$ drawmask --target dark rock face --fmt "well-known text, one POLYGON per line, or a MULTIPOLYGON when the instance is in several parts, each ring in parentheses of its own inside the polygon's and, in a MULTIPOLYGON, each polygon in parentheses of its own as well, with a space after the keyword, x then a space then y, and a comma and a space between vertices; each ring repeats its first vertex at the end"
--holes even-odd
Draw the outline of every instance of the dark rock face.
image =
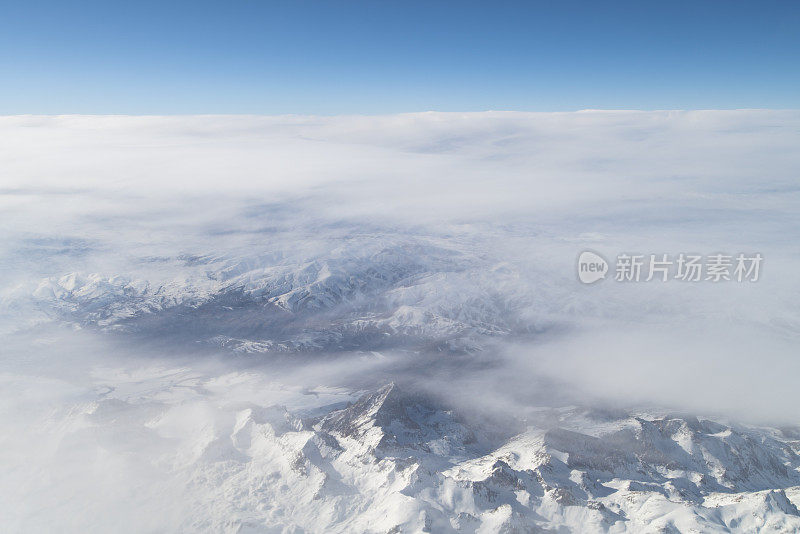
POLYGON ((427 395, 407 393, 391 382, 374 392, 364 395, 347 408, 333 412, 322 418, 316 426, 317 430, 364 441, 371 432, 371 439, 378 442, 371 443, 378 454, 402 457, 408 451, 438 454, 462 454, 479 443, 475 432, 462 422, 453 412, 442 407, 427 395))
POLYGON ((396 423, 410 430, 419 430, 419 425, 408 416, 407 410, 415 404, 413 400, 401 393, 395 384, 390 383, 377 390, 376 392, 364 395, 353 404, 345 409, 334 412, 323 418, 320 424, 320 429, 327 432, 335 432, 346 437, 356 437, 372 426, 376 426, 384 428, 396 423))

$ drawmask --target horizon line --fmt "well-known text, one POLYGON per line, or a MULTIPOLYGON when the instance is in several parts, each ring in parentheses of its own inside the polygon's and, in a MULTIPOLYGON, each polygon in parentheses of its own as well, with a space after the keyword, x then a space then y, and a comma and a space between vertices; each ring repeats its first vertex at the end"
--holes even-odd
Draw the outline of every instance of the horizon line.
POLYGON ((376 113, 336 113, 332 114, 316 113, 233 113, 219 112, 175 113, 0 113, 0 118, 22 118, 33 117, 48 118, 71 117, 135 117, 139 118, 206 117, 303 117, 327 118, 348 117, 373 117, 415 115, 470 115, 493 114, 531 114, 544 115, 590 113, 676 113, 711 112, 800 112, 800 108, 663 108, 647 109, 625 108, 614 109, 592 108, 583 109, 546 111, 489 109, 476 111, 447 111, 431 110, 376 113))

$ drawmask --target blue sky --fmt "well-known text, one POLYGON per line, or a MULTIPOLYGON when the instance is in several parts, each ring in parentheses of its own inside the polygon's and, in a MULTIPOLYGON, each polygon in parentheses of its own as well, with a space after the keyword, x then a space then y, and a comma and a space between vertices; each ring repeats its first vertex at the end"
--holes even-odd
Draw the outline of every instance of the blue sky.
POLYGON ((4 0, 0 17, 0 114, 35 113, 127 113, 134 114, 231 113, 387 113, 430 110, 452 111, 515 110, 757 108, 800 108, 800 1, 565 2, 263 1, 64 1, 4 0))

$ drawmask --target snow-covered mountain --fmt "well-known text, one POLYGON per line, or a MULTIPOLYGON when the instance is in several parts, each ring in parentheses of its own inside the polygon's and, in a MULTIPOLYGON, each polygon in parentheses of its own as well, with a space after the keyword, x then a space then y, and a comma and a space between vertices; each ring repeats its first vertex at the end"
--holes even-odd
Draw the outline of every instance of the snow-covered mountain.
MULTIPOLYGON (((688 416, 573 407, 538 409, 525 418, 487 418, 481 413, 460 413, 428 393, 410 393, 391 383, 354 397, 350 391, 319 389, 298 394, 305 400, 292 409, 258 402, 266 387, 246 374, 204 378, 179 369, 150 375, 116 376, 117 392, 100 388, 99 398, 50 414, 36 432, 53 440, 56 446, 36 445, 49 465, 49 480, 57 485, 81 471, 83 483, 74 483, 74 500, 37 486, 31 477, 14 498, 31 497, 54 510, 69 510, 81 501, 90 516, 74 517, 58 528, 44 516, 27 516, 22 508, 7 516, 17 530, 74 530, 105 517, 122 498, 146 513, 115 526, 116 531, 315 532, 796 532, 800 527, 800 431, 729 424, 688 416), (231 393, 244 385, 263 388, 247 400, 232 401, 231 393), (112 483, 120 475, 128 482, 124 488, 112 483), (80 468, 70 464, 81 458, 80 468)), ((14 477, 31 474, 23 467, 14 477)))
POLYGON ((764 530, 792 532, 800 528, 800 513, 787 494, 800 504, 800 440, 779 431, 731 426, 697 418, 665 415, 612 413, 580 408, 544 410, 534 419, 522 422, 524 430, 508 437, 485 423, 474 427, 429 400, 405 394, 392 384, 364 396, 346 408, 330 413, 311 426, 318 441, 327 445, 301 454, 303 465, 326 473, 315 499, 326 493, 325 482, 332 479, 351 485, 351 492, 371 495, 376 487, 380 493, 391 488, 393 494, 373 500, 364 513, 341 518, 344 530, 463 532, 557 531, 561 528, 582 531, 693 531, 764 530))
MULTIPOLYGON (((378 350, 405 345, 435 347, 441 350, 468 350, 479 347, 481 337, 522 333, 538 326, 524 322, 522 315, 532 307, 537 290, 513 266, 477 255, 476 250, 432 239, 392 238, 382 234, 347 236, 323 244, 326 248, 307 255, 278 250, 262 256, 238 258, 214 257, 170 258, 184 276, 160 283, 118 275, 71 273, 42 279, 31 293, 44 315, 90 328, 155 337, 182 331, 197 341, 242 352, 271 352, 327 350, 378 350)), ((20 292, 21 301, 30 296, 20 292)))

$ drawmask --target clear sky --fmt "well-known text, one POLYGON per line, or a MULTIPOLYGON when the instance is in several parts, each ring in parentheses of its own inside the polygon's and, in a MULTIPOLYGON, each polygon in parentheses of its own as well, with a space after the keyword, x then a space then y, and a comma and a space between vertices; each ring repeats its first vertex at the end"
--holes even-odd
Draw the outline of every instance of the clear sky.
POLYGON ((261 1, 249 0, 73 1, 3 0, 0 4, 0 114, 35 113, 119 113, 142 114, 203 113, 301 113, 328 114, 424 111, 627 109, 800 108, 800 1, 552 1, 548 2, 398 1, 261 1))

